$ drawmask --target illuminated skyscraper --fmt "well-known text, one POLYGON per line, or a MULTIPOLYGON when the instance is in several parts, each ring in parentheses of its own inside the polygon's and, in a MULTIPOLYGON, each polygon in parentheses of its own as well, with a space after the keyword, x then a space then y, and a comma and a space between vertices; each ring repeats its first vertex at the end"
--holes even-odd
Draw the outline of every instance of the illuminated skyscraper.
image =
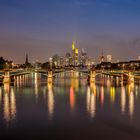
POLYGON ((72 64, 75 65, 75 42, 73 40, 72 47, 72 64))
POLYGON ((74 67, 76 65, 78 65, 79 57, 79 52, 78 48, 75 47, 75 42, 73 40, 72 47, 72 59, 74 67))
POLYGON ((72 46, 72 50, 75 50, 75 42, 73 40, 72 46))
POLYGON ((76 47, 75 52, 75 65, 78 65, 79 61, 79 51, 76 47))

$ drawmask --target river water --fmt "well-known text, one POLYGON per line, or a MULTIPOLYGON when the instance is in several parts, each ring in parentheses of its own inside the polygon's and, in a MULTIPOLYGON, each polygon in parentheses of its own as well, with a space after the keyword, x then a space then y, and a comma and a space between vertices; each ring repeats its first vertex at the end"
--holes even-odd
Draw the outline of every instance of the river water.
POLYGON ((11 138, 18 139, 66 139, 82 140, 105 139, 109 140, 116 139, 122 139, 131 140, 140 139, 140 87, 139 83, 124 84, 114 83, 111 77, 99 77, 95 84, 88 85, 86 77, 82 77, 78 78, 70 75, 66 77, 60 75, 54 79, 53 84, 47 84, 46 77, 42 77, 41 75, 33 73, 29 75, 17 76, 15 79, 15 83, 13 86, 6 84, 0 87, 0 139, 7 139, 11 138))

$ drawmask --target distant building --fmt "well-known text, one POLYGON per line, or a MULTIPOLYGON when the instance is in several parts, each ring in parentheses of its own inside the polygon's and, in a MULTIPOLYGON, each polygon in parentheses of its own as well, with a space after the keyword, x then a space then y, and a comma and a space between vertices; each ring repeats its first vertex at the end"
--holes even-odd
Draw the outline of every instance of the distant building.
POLYGON ((23 67, 27 68, 31 68, 32 66, 30 62, 29 64, 28 54, 26 54, 26 56, 25 63, 23 67))
POLYGON ((40 69, 42 64, 39 60, 36 60, 34 64, 34 66, 36 69, 40 69))
POLYGON ((65 66, 69 66, 70 64, 71 55, 68 51, 65 56, 65 66))
POLYGON ((54 63, 56 67, 60 67, 60 56, 57 54, 56 54, 52 56, 52 63, 54 63))
POLYGON ((102 55, 100 58, 100 63, 104 62, 105 61, 105 57, 102 55))
POLYGON ((111 67, 111 62, 101 62, 101 63, 96 65, 96 69, 103 69, 101 70, 106 69, 110 69, 111 67))
POLYGON ((107 62, 112 62, 112 55, 108 54, 110 55, 107 55, 107 62))
POLYGON ((79 51, 77 47, 75 50, 75 65, 78 65, 79 63, 79 51))
POLYGON ((87 64, 88 57, 86 52, 82 47, 80 59, 80 63, 82 66, 86 66, 87 64))
POLYGON ((128 70, 140 69, 140 60, 133 60, 129 61, 116 63, 118 66, 118 68, 128 70))
POLYGON ((64 67, 65 63, 64 57, 62 55, 60 58, 60 67, 64 67))

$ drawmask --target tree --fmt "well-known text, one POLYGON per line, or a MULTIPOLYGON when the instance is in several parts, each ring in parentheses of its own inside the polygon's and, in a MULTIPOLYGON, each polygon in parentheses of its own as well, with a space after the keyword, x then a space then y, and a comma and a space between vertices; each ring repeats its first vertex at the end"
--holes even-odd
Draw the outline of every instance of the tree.
POLYGON ((2 57, 0 57, 0 69, 4 69, 5 65, 5 64, 7 61, 2 57))

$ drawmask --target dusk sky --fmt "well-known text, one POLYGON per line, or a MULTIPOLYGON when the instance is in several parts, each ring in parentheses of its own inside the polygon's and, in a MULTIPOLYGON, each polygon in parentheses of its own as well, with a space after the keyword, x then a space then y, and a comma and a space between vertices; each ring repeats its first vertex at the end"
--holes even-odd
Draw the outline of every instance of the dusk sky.
POLYGON ((80 49, 84 48, 87 52, 87 53, 97 61, 101 54, 101 50, 103 49, 105 55, 109 54, 113 55, 114 60, 125 60, 136 59, 140 54, 140 0, 0 0, 0 56, 2 56, 6 59, 11 59, 17 63, 21 63, 25 62, 25 56, 26 52, 28 53, 30 62, 32 62, 37 59, 44 62, 51 56, 57 53, 61 55, 65 55, 65 52, 71 51, 71 46, 73 39, 76 43, 76 47, 80 49))

